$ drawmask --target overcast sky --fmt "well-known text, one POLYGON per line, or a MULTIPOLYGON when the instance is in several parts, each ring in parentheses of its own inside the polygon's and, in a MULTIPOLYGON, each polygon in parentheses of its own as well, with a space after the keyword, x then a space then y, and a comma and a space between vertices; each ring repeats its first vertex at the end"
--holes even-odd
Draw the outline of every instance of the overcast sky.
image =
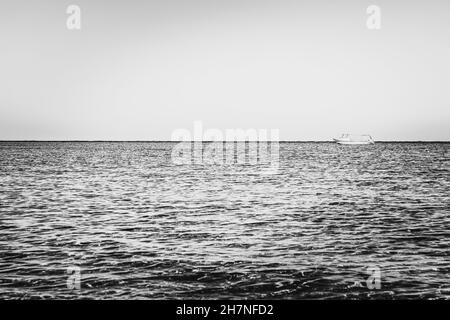
POLYGON ((279 129, 281 140, 328 140, 342 133, 370 133, 377 140, 450 140, 450 0, 409 1, 255 0, 127 0, 103 1, 97 0, 49 1, 0 0, 0 140, 16 139, 57 140, 170 140, 172 132, 179 128, 193 129, 193 121, 200 120, 205 128, 232 129, 236 128, 279 129), (69 31, 66 26, 66 8, 72 3, 81 7, 81 30, 69 31), (367 7, 372 4, 381 6, 381 30, 370 30, 366 27, 367 7))

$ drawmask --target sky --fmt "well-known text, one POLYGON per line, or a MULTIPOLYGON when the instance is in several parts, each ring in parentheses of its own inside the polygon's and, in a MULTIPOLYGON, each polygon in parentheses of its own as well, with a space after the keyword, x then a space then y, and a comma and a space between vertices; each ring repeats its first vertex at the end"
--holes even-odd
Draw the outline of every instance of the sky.
POLYGON ((343 133, 370 134, 377 140, 450 140, 450 0, 411 1, 319 0, 146 0, 39 0, 0 0, 0 140, 170 140, 173 131, 183 128, 193 131, 194 121, 201 121, 204 129, 279 129, 280 140, 329 140, 343 133), (68 5, 78 5, 81 10, 81 30, 69 30, 66 25, 68 5), (381 29, 367 29, 367 9, 372 4, 381 8, 381 29))

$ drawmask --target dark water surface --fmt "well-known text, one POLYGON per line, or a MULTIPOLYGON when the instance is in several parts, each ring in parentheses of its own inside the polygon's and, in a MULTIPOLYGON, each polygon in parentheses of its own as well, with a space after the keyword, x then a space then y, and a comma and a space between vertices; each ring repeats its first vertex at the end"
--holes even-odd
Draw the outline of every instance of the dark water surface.
POLYGON ((281 143, 279 173, 274 175, 246 174, 238 165, 173 165, 170 157, 173 143, 35 143, 1 142, 0 147, 0 298, 366 298, 450 298, 450 143, 380 143, 373 146, 341 146, 329 143, 281 143), (368 290, 366 283, 368 267, 380 268, 381 289, 368 290), (81 290, 69 290, 67 269, 75 266, 81 269, 81 290))

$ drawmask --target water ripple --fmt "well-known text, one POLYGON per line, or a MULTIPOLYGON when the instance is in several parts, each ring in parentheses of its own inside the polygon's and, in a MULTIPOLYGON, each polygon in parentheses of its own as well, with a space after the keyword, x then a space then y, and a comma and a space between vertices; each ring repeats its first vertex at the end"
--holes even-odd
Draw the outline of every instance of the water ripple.
POLYGON ((450 192, 449 144, 415 143, 389 143, 366 147, 347 147, 325 143, 282 143, 280 147, 280 169, 278 175, 239 174, 239 166, 197 165, 174 166, 170 160, 172 143, 4 143, 0 144, 0 297, 17 299, 80 298, 290 298, 352 299, 367 298, 449 298, 450 192), (366 283, 368 266, 378 266, 381 271, 381 290, 368 290, 366 283), (67 288, 67 268, 78 265, 81 271, 81 291, 67 288))

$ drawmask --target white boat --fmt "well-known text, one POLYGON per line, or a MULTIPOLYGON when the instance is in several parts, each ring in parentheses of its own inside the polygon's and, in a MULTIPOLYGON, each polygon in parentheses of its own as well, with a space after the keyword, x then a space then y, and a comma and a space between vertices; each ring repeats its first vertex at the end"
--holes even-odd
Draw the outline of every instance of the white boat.
POLYGON ((369 135, 362 135, 346 134, 342 134, 341 137, 332 139, 337 143, 339 144, 350 145, 366 145, 373 144, 375 143, 371 136, 369 135))

